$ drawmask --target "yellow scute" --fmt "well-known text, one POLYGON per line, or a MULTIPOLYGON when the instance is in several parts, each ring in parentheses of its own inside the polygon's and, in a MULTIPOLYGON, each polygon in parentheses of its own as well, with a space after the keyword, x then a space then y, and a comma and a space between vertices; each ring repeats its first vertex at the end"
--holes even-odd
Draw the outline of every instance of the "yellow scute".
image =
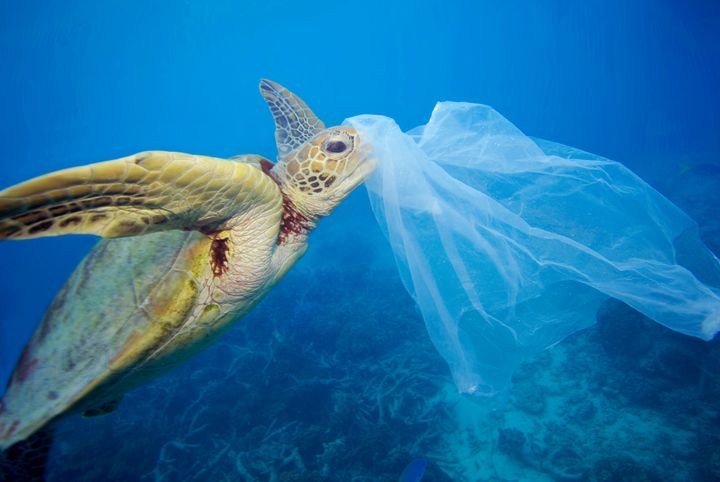
POLYGON ((170 270, 161 281, 155 286, 146 303, 142 308, 146 316, 153 321, 149 329, 144 332, 131 335, 111 363, 111 370, 116 371, 129 367, 152 354, 158 347, 159 342, 171 335, 180 327, 191 314, 198 302, 199 287, 196 280, 200 278, 207 269, 208 257, 203 255, 209 248, 209 241, 204 240, 197 243, 184 253, 187 263, 179 263, 188 270, 170 270))

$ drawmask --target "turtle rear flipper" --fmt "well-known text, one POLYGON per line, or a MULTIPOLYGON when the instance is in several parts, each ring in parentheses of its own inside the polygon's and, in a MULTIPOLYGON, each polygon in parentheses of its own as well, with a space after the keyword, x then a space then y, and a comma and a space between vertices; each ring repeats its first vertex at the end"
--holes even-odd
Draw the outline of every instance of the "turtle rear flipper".
POLYGON ((25 440, 15 443, 0 454, 0 481, 7 482, 23 481, 28 482, 39 482, 44 481, 49 452, 52 446, 53 432, 52 427, 45 427, 35 433, 25 440))
POLYGON ((263 205, 279 206, 282 201, 278 186, 265 174, 249 162, 242 163, 216 158, 161 151, 152 151, 104 162, 57 171, 13 186, 0 192, 0 239, 22 239, 69 234, 94 234, 110 238, 138 235, 170 230, 193 230, 212 232, 230 228, 230 220, 263 205))
POLYGON ((89 418, 107 415, 115 411, 121 402, 122 398, 118 398, 111 400, 107 401, 97 406, 94 406, 88 409, 84 410, 82 414, 84 418, 89 418))

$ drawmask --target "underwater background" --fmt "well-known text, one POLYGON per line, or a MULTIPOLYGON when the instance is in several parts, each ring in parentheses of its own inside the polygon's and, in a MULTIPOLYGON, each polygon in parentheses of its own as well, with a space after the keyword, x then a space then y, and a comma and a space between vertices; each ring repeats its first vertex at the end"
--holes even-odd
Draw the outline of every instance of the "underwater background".
MULTIPOLYGON (((152 149, 180 151, 224 157, 247 152, 275 158, 273 124, 256 86, 262 76, 278 81, 301 96, 328 126, 363 112, 391 116, 405 129, 424 123, 437 100, 461 100, 491 105, 527 134, 577 147, 624 163, 698 221, 704 242, 720 254, 720 3, 709 1, 588 1, 354 2, 103 0, 0 2, 0 185, 4 187, 50 171, 152 149)), ((401 284, 392 255, 374 219, 362 187, 312 234, 308 253, 255 310, 212 347, 168 375, 127 395, 115 413, 94 419, 70 418, 59 423, 48 472, 49 481, 117 480, 394 481, 413 457, 427 457, 426 481, 567 481, 720 481, 720 345, 675 334, 612 300, 598 313, 598 322, 523 364, 505 401, 489 403, 458 395, 445 364, 432 345, 413 302, 401 284)), ((0 386, 4 386, 21 351, 57 290, 96 240, 85 235, 0 243, 0 386)))

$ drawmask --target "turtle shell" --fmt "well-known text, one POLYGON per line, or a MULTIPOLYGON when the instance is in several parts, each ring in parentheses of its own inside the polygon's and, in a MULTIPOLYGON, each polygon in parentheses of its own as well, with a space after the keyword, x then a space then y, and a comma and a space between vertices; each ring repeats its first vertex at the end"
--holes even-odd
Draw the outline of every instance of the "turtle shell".
MULTIPOLYGON (((7 447, 31 434, 64 412, 88 409, 108 402, 154 374, 139 370, 177 331, 197 306, 201 280, 213 277, 208 260, 211 240, 198 232, 167 231, 138 237, 101 240, 79 265, 55 298, 44 318, 23 352, 15 368, 0 406, 0 448, 7 447)), ((150 372, 159 370, 157 362, 150 372)))

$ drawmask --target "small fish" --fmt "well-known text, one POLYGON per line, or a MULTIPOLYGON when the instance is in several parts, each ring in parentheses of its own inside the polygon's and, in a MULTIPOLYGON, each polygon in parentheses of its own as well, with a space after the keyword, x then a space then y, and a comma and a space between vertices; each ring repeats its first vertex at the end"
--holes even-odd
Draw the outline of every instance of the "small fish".
POLYGON ((419 458, 411 461, 406 467, 402 473, 399 482, 419 482, 422 480, 427 464, 427 460, 423 458, 419 458))

